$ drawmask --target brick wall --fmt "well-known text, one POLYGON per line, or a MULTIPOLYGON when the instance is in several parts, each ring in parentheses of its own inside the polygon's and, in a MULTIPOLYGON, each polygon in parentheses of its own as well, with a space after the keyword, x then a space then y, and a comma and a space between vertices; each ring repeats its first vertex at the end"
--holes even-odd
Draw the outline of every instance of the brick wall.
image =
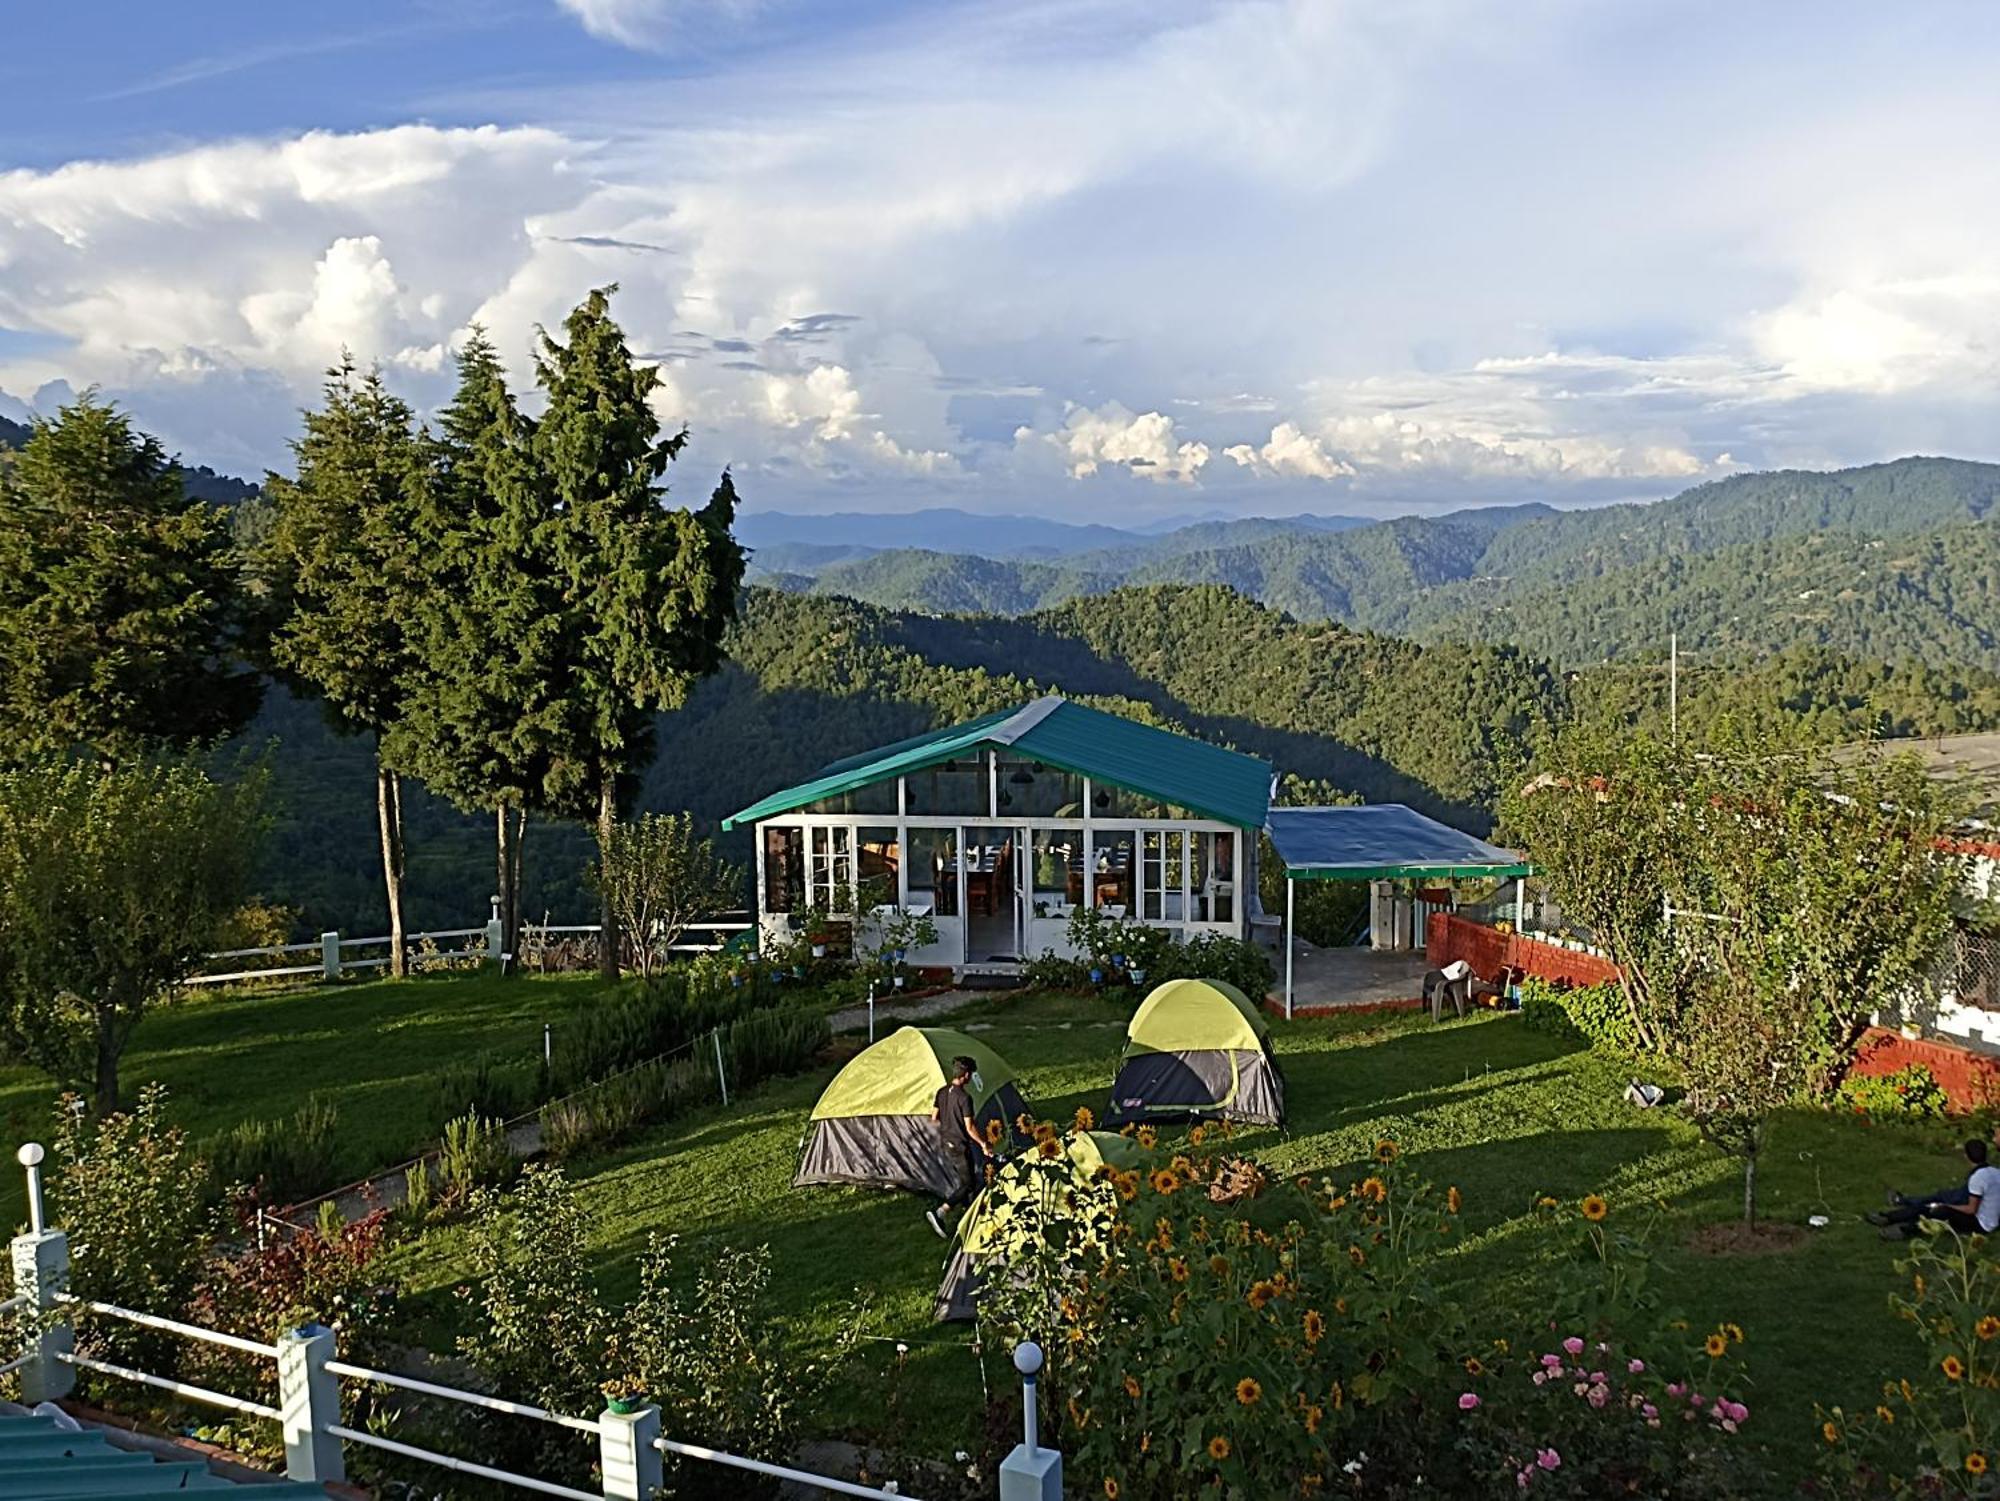
POLYGON ((1872 1027, 1863 1036, 1851 1073, 1864 1076, 1888 1075, 1916 1063, 1927 1067, 1946 1093, 1954 1110, 1970 1111, 2000 1100, 2000 1058, 1930 1039, 1909 1039, 1898 1032, 1872 1027))
POLYGON ((1547 980, 1563 979, 1578 987, 1618 981, 1620 971, 1609 960, 1527 936, 1508 933, 1446 913, 1433 913, 1427 922, 1426 957, 1434 968, 1463 958, 1482 979, 1493 980, 1503 967, 1510 967, 1547 980))

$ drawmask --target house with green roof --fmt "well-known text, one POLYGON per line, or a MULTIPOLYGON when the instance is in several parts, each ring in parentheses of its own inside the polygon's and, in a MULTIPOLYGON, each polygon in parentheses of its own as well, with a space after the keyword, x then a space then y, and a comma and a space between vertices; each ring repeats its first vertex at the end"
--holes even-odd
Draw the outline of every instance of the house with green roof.
POLYGON ((724 821, 724 828, 754 826, 759 927, 776 939, 816 910, 865 922, 897 908, 931 917, 938 942, 906 956, 911 965, 1003 969, 1047 950, 1066 955, 1068 918, 1081 907, 1158 926, 1183 939, 1209 933, 1246 937, 1255 835, 1266 823, 1273 769, 1264 761, 1053 696, 831 763, 805 782, 772 794, 724 821))

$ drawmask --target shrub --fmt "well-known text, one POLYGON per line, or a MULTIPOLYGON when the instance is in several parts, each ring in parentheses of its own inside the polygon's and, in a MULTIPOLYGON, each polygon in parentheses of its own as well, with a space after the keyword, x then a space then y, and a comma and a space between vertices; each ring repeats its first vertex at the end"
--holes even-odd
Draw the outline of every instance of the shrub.
POLYGON ((729 1025, 722 1037, 732 1087, 749 1088, 765 1079, 798 1071, 810 1062, 831 1040, 831 1026, 825 1013, 796 1010, 770 1010, 753 1014, 729 1025))
POLYGON ((246 1120, 213 1139, 208 1148, 216 1182, 225 1188, 242 1184, 256 1201, 268 1204, 290 1202, 333 1186, 335 1167, 335 1133, 338 1121, 337 1107, 313 1095, 288 1121, 246 1120))
MULTIPOLYGON (((1254 1002, 1261 1002, 1275 981, 1275 972, 1265 951, 1253 941, 1217 934, 1203 934, 1185 942, 1168 945, 1156 961, 1159 967, 1158 979, 1189 978, 1216 980, 1232 984, 1254 1002)), ((1155 977, 1148 975, 1149 985, 1155 977)))
POLYGON ((1850 1073, 1837 1092, 1834 1103, 1836 1109, 1880 1119, 1942 1119, 1949 1113, 1949 1098, 1931 1071, 1924 1064, 1912 1064, 1885 1075, 1864 1076, 1850 1073))
POLYGON ((1641 1051, 1641 1042, 1620 988, 1612 983, 1573 988, 1531 976, 1522 982, 1522 1010, 1525 1023, 1534 1029, 1559 1034, 1572 1033, 1593 1047, 1628 1053, 1641 1051))
POLYGON ((1042 954, 1028 961, 1023 967, 1023 981, 1029 990, 1082 993, 1089 989, 1089 963, 1085 960, 1058 956, 1053 950, 1045 950, 1042 954))
POLYGON ((1254 1000, 1266 996, 1275 977, 1269 959, 1255 942, 1220 934, 1203 934, 1183 943, 1170 932, 1133 919, 1113 918, 1096 909, 1074 909, 1067 924, 1067 938, 1078 959, 1062 961, 1051 953, 1029 963, 1029 983, 1053 989, 1083 990, 1090 987, 1089 971, 1097 968, 1106 986, 1132 986, 1145 990, 1172 978, 1218 979, 1236 986, 1254 1000))
POLYGON ((432 1118, 441 1123, 468 1112, 506 1121, 533 1109, 546 1095, 548 1083, 547 1071, 539 1058, 526 1059, 489 1052, 466 1059, 451 1059, 438 1071, 434 1085, 432 1118))
POLYGON ((782 991, 756 968, 739 984, 732 984, 729 974, 714 966, 675 966, 625 988, 615 1001, 594 1008, 554 1032, 549 1092, 560 1096, 643 1061, 670 1053, 725 1022, 775 1003, 782 991))
POLYGON ((515 1167, 502 1122, 470 1112, 445 1123, 438 1158, 437 1197, 445 1208, 468 1205, 475 1191, 505 1182, 515 1167))

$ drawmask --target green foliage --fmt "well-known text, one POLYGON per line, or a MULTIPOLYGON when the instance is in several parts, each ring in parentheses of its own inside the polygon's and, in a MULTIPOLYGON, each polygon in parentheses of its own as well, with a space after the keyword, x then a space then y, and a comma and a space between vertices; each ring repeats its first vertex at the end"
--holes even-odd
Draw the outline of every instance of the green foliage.
POLYGON ((206 1148, 216 1183, 224 1188, 242 1185, 264 1204, 281 1204, 334 1187, 335 1137, 339 1111, 315 1094, 288 1120, 246 1120, 215 1138, 206 1148))
POLYGON ((2000 1271, 1983 1236, 1963 1237, 1951 1229, 1928 1225, 1896 1268, 1908 1282, 1888 1297, 1891 1308, 1912 1327, 1924 1350, 1921 1362, 1904 1359, 1884 1368, 1906 1373, 1882 1382, 1880 1401, 1872 1408, 1820 1407, 1823 1440, 1818 1479, 1829 1496, 1855 1498, 1926 1496, 1981 1498, 1992 1496, 1991 1473, 2000 1462, 2000 1315, 2000 1271))
POLYGON ((256 768, 221 787, 192 765, 136 763, 114 768, 80 761, 42 762, 0 773, 0 1032, 11 1049, 65 1085, 92 1085, 101 1113, 118 1105, 118 1060, 147 1009, 164 999, 242 903, 263 820, 265 775, 256 768))
POLYGON ((1201 934, 1182 942, 1170 932, 1133 919, 1114 917, 1097 908, 1073 908, 1066 927, 1066 939, 1078 957, 1062 960, 1051 951, 1030 963, 1030 984, 1075 991, 1096 985, 1133 988, 1140 996, 1168 980, 1190 978, 1227 981, 1256 1002, 1266 996, 1275 977, 1268 955, 1254 941, 1217 934, 1201 934))
POLYGON ((433 1113, 439 1124, 467 1112, 485 1118, 508 1120, 532 1110, 547 1095, 548 1083, 540 1057, 526 1058, 489 1051, 471 1056, 447 1059, 436 1071, 433 1113))
POLYGON ((1593 1046, 1627 1054, 1644 1050, 1620 989, 1612 983, 1573 988, 1530 976, 1522 982, 1521 1012, 1525 1026, 1554 1035, 1577 1037, 1593 1046))
POLYGON ((591 878, 602 899, 616 911, 627 952, 644 978, 669 961, 671 948, 691 925, 740 904, 745 884, 744 872, 720 858, 709 838, 698 837, 689 814, 646 814, 615 826, 591 878))
POLYGON ((1883 1075, 1848 1074, 1834 1096, 1833 1108, 1879 1120, 1909 1119, 1941 1120, 1949 1113, 1950 1099, 1929 1068, 1918 1062, 1883 1075))
MULTIPOLYGON (((197 1284, 208 1238, 215 1228, 208 1189, 209 1171, 183 1130, 168 1121, 166 1089, 152 1084, 141 1091, 133 1110, 91 1119, 76 1096, 66 1094, 57 1106, 50 1197, 51 1221, 68 1232, 72 1259, 69 1290, 79 1298, 172 1315, 185 1307, 197 1284)), ((170 1337, 109 1320, 91 1325, 83 1349, 122 1364, 131 1357, 159 1357, 171 1349, 170 1337)))
POLYGON ((442 1208, 472 1204, 479 1192, 506 1182, 512 1176, 515 1164, 503 1122, 470 1112, 444 1123, 437 1159, 437 1198, 442 1208))
POLYGON ((246 614, 226 520, 221 510, 185 494, 181 475, 156 440, 138 432, 114 406, 87 392, 50 421, 38 423, 17 461, 0 467, 0 711, 9 725, 4 759, 89 747, 105 758, 126 759, 164 745, 185 747, 234 734, 256 710, 261 690, 257 677, 239 665, 246 614))

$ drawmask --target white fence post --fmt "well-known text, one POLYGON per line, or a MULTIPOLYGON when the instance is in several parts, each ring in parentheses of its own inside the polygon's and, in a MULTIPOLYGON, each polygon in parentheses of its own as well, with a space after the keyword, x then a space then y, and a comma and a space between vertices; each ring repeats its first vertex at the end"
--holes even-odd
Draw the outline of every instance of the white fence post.
POLYGON ((298 1482, 340 1482, 345 1480, 344 1457, 340 1440, 328 1430, 340 1421, 338 1380, 325 1366, 336 1356, 334 1332, 321 1325, 308 1325, 282 1335, 278 1342, 279 1405, 288 1479, 298 1482))
POLYGON ((608 1501, 650 1501, 664 1488, 664 1461, 657 1443, 661 1436, 660 1408, 649 1404, 627 1414, 608 1409, 599 1416, 600 1464, 604 1494, 608 1501))
POLYGON ((336 980, 341 973, 340 936, 336 930, 322 933, 321 944, 324 978, 328 980, 336 980))
POLYGON ((29 1406, 67 1396, 75 1386, 74 1368, 57 1357, 74 1349, 74 1331, 68 1323, 50 1325, 43 1322, 67 1289, 69 1258, 66 1233, 45 1228, 39 1171, 46 1152, 40 1144, 29 1142, 20 1148, 16 1158, 26 1170, 30 1230, 10 1242, 15 1294, 26 1297, 29 1314, 36 1322, 20 1353, 28 1359, 18 1370, 21 1400, 29 1406))
POLYGON ((1062 1456, 1057 1450, 1038 1445, 1037 1377, 1043 1363, 1043 1353, 1034 1342, 1024 1342, 1014 1350, 1014 1363, 1023 1378, 1024 1440, 1002 1461, 998 1472, 1000 1501, 1063 1501, 1062 1456))

